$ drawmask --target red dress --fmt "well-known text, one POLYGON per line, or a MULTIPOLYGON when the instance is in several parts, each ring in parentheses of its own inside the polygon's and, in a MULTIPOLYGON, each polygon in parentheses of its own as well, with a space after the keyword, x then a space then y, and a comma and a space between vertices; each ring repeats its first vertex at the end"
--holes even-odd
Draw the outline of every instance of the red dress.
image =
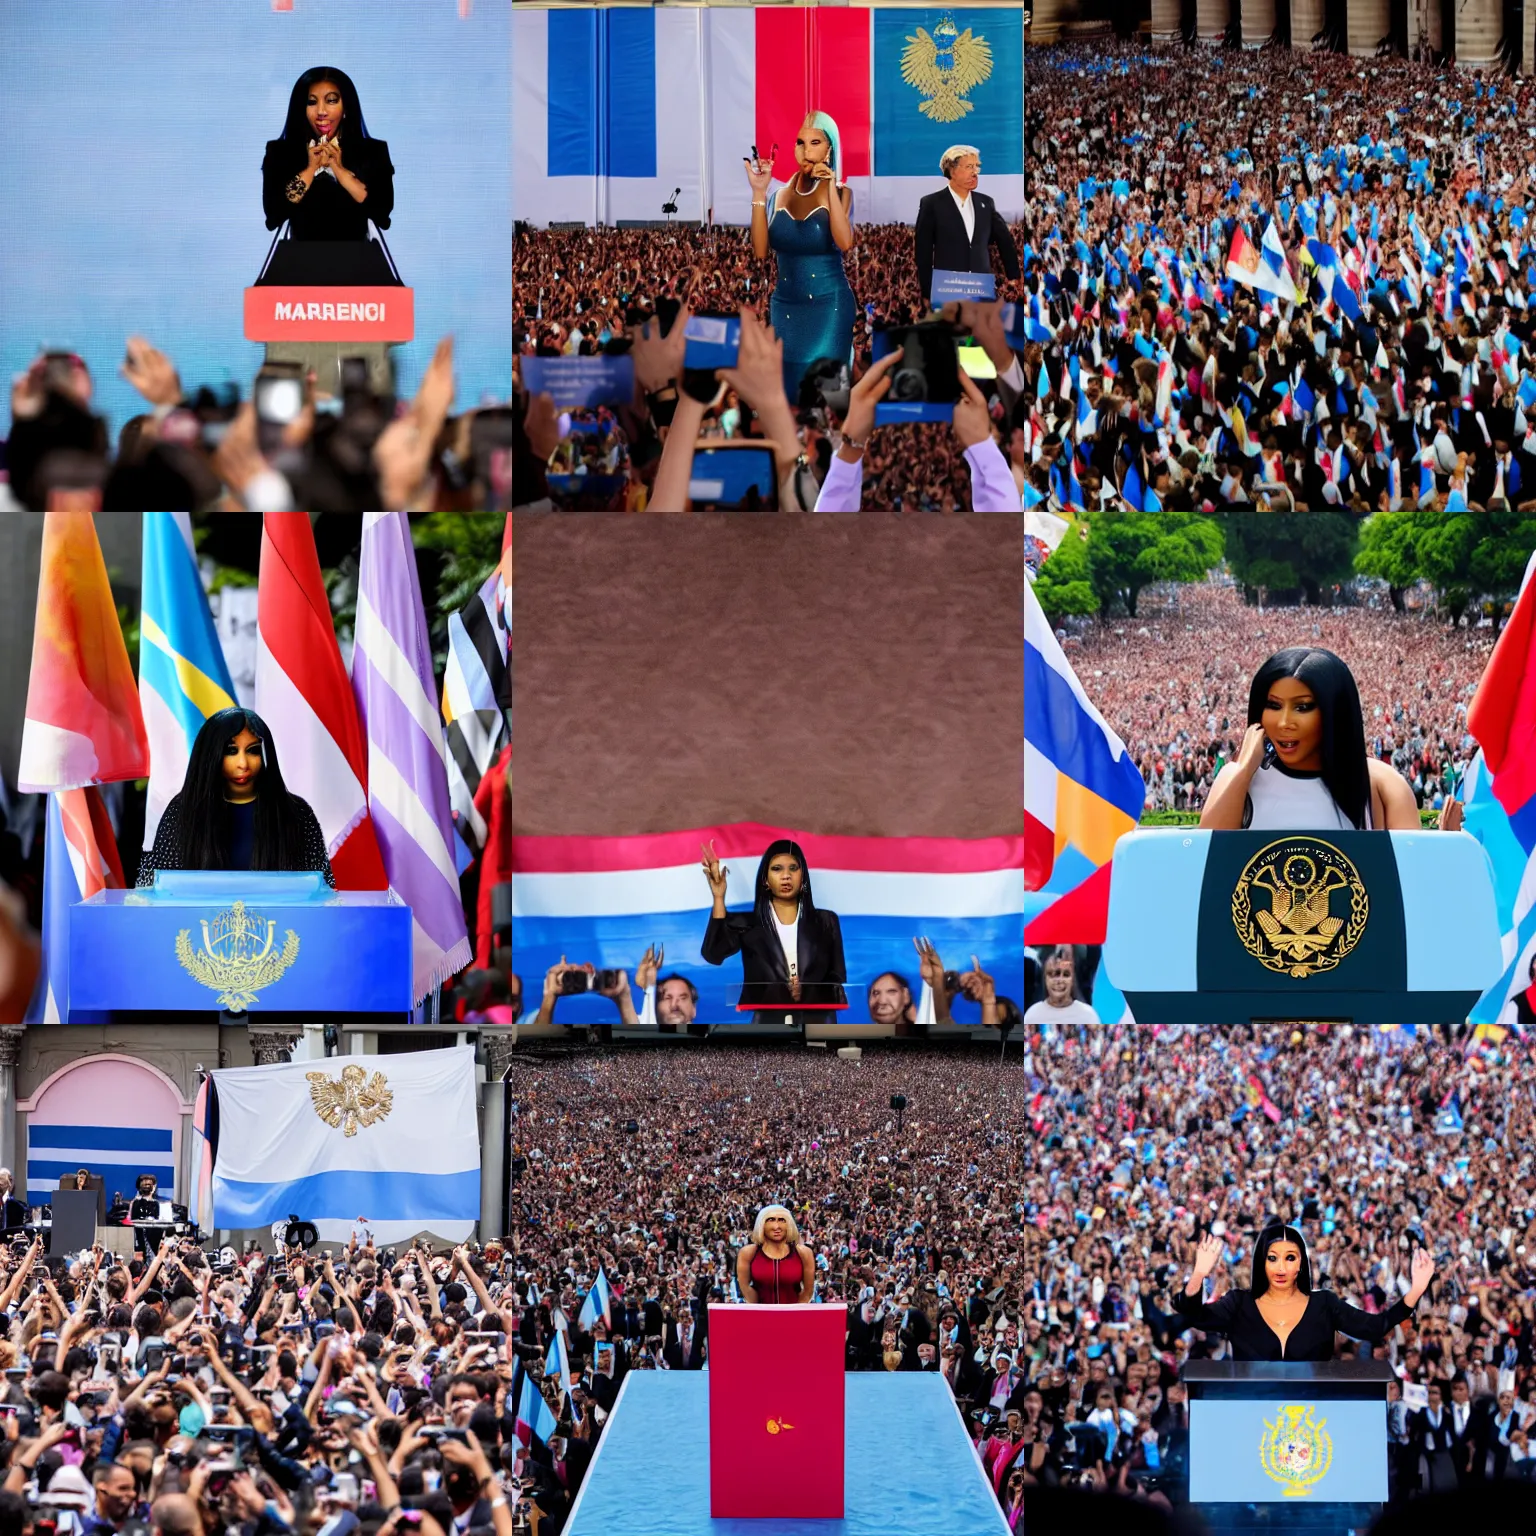
POLYGON ((766 1255, 761 1244, 752 1257, 749 1270, 752 1283, 760 1302, 767 1304, 788 1304, 798 1302, 803 1276, 803 1262, 796 1247, 791 1246, 788 1256, 782 1259, 774 1259, 766 1255))

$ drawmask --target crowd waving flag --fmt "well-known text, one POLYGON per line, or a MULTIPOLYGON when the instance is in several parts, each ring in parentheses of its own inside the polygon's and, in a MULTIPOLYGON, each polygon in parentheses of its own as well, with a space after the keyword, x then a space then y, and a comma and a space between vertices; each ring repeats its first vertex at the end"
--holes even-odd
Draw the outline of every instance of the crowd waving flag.
POLYGON ((22 740, 18 788, 23 792, 48 794, 43 903, 42 964, 25 1023, 67 1022, 70 907, 106 888, 122 888, 125 882, 112 827, 97 784, 141 778, 150 772, 149 746, 131 667, 91 513, 54 511, 45 515, 34 637, 22 740))
POLYGON ((139 695, 152 756, 143 846, 150 849, 166 805, 183 787, 192 745, 204 721, 216 711, 236 705, 235 693, 198 570, 188 512, 151 512, 143 514, 139 695))
POLYGON ((274 733, 283 775, 289 790, 307 801, 319 821, 338 889, 385 889, 388 883, 369 811, 367 791, 367 747, 338 643, 308 513, 264 513, 258 593, 258 642, 256 672, 256 709, 274 733))
POLYGON ((1145 801, 1145 781, 1119 738, 1092 703, 1063 653, 1028 578, 1025 583, 1024 712, 1024 866, 1026 895, 1026 943, 1103 943, 1107 922, 1111 855, 1115 841, 1138 823, 1145 801))
POLYGON ((368 805, 391 889, 412 909, 413 995, 417 1002, 470 963, 471 955, 454 856, 444 728, 438 713, 431 648, 408 519, 404 512, 377 512, 364 515, 351 683, 367 741, 368 805))

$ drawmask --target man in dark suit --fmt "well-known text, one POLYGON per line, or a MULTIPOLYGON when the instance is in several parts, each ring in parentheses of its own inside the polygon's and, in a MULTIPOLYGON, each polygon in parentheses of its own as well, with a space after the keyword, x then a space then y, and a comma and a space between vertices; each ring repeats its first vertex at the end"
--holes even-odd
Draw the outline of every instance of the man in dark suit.
POLYGON ((1525 510, 1536 503, 1536 458, 1522 449, 1513 449, 1514 426, 1511 412, 1495 410, 1490 424, 1493 441, 1491 454, 1486 448, 1480 455, 1469 486, 1469 499, 1487 509, 1494 500, 1496 490, 1500 495, 1499 506, 1507 505, 1510 510, 1525 510), (1500 422, 1501 415, 1510 419, 1500 422))
POLYGON ((915 230, 915 252, 924 303, 929 302, 934 268, 949 271, 990 273, 992 269, 990 246, 997 245, 1009 280, 1020 281, 1023 268, 1011 232, 989 196, 976 190, 980 169, 980 154, 973 146, 955 145, 945 152, 940 165, 948 186, 921 199, 915 230))
POLYGON ((1414 1412, 1409 1419, 1410 1444, 1422 1458, 1423 1468, 1422 1487, 1429 1492, 1449 1491, 1459 1486, 1467 1460, 1464 1447, 1460 1467, 1454 1451, 1455 1433, 1449 1411, 1442 1402, 1442 1386, 1432 1381, 1427 1388, 1428 1407, 1414 1412))

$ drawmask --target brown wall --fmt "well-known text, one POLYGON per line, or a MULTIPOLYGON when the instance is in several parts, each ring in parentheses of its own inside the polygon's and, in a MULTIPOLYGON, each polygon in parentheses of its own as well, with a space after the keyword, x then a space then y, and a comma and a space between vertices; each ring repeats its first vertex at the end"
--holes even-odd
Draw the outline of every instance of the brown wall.
POLYGON ((1007 515, 941 517, 730 515, 665 518, 577 514, 519 515, 515 525, 514 834, 636 834, 748 819, 840 835, 977 837, 1020 834, 1022 776, 1022 520, 1007 515))

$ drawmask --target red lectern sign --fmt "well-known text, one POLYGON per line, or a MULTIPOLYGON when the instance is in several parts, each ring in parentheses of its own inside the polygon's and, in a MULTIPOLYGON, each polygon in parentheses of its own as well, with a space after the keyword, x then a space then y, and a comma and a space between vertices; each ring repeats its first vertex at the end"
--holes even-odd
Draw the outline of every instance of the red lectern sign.
POLYGON ((340 342, 407 342, 414 338, 414 290, 398 286, 328 287, 300 286, 255 286, 244 289, 244 335, 247 340, 259 342, 291 341, 340 342))
POLYGON ((844 1513, 844 1389, 846 1310, 842 1305, 718 1305, 710 1305, 708 1351, 711 1518, 842 1518, 844 1513))

